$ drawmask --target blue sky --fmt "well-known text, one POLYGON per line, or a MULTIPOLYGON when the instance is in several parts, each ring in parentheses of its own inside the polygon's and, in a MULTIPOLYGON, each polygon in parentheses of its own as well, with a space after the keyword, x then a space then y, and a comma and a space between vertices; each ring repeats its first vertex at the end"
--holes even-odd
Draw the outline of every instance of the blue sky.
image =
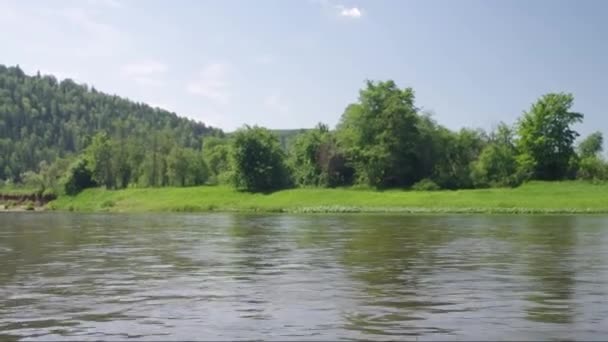
POLYGON ((608 85, 608 1, 524 1, 512 0, 506 1, 304 0, 233 0, 201 1, 136 0, 19 1, 1 0, 0 5, 0 37, 2 64, 19 65, 27 72, 41 71, 93 85, 100 90, 155 105, 227 130, 232 130, 246 123, 275 128, 313 127, 319 120, 334 126, 348 103, 355 101, 365 79, 394 79, 400 87, 413 87, 417 96, 417 105, 433 112, 437 120, 450 128, 471 127, 491 128, 501 121, 512 123, 542 94, 555 91, 573 92, 575 96, 575 110, 585 114, 585 122, 577 128, 584 134, 607 127, 605 96, 608 85))

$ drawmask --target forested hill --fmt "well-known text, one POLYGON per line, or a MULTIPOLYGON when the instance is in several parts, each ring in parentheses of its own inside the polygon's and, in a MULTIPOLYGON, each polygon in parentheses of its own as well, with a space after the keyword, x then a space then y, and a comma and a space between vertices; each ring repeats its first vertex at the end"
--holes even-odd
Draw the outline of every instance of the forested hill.
POLYGON ((86 85, 78 84, 68 78, 60 82, 52 76, 38 74, 34 76, 27 75, 18 67, 7 67, 0 64, 0 179, 10 179, 18 181, 24 171, 37 170, 41 161, 51 162, 58 158, 78 153, 86 147, 95 133, 105 130, 112 138, 127 139, 132 143, 148 145, 161 136, 172 141, 179 146, 200 149, 201 137, 205 135, 222 135, 221 130, 209 127, 202 123, 179 117, 173 113, 113 95, 106 94, 86 85))

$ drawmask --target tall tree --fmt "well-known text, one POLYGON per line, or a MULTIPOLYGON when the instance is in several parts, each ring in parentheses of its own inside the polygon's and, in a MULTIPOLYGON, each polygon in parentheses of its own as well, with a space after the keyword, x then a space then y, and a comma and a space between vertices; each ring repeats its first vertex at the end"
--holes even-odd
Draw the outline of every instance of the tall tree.
POLYGON ((358 176, 369 184, 376 187, 409 185, 417 180, 416 170, 418 163, 416 148, 420 135, 417 125, 419 119, 414 102, 415 96, 412 88, 399 89, 392 80, 382 82, 367 81, 365 88, 360 91, 359 102, 348 106, 341 119, 337 134, 340 146, 344 148, 355 163, 358 176))
POLYGON ((519 139, 518 144, 519 151, 532 161, 534 166, 533 177, 544 180, 557 180, 569 177, 573 169, 573 163, 575 156, 573 144, 579 134, 571 126, 583 120, 583 114, 571 111, 574 100, 573 94, 561 93, 550 93, 541 97, 520 120, 518 126, 519 139))
POLYGON ((113 166, 112 150, 113 150, 111 141, 105 132, 100 132, 93 137, 91 144, 87 148, 86 152, 87 164, 90 168, 93 179, 96 183, 110 189, 115 188, 116 183, 116 179, 113 166))

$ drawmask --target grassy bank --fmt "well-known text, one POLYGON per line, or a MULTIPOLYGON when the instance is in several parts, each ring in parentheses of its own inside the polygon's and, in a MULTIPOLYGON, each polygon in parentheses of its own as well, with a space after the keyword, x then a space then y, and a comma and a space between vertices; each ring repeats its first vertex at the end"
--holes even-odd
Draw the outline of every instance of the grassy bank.
POLYGON ((514 189, 489 189, 425 192, 396 190, 384 191, 349 189, 294 189, 281 191, 270 194, 257 194, 243 193, 224 186, 210 186, 183 188, 128 189, 115 191, 100 189, 88 189, 74 197, 63 196, 49 204, 49 208, 59 210, 127 212, 210 211, 306 212, 353 212, 456 213, 608 213, 608 184, 594 184, 578 182, 533 182, 514 189))

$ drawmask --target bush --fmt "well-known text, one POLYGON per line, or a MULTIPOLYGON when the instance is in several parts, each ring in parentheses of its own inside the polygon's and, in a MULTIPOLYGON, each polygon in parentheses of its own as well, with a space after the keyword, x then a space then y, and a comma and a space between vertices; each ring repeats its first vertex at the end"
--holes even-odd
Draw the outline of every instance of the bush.
POLYGON ((115 206, 115 202, 114 202, 111 200, 105 200, 105 201, 101 203, 101 208, 110 208, 115 206))
POLYGON ((86 188, 93 187, 97 184, 92 180, 92 173, 87 167, 87 161, 84 159, 79 159, 71 165, 66 176, 64 181, 64 185, 65 193, 72 196, 77 194, 81 191, 86 188))
POLYGON ((578 170, 575 176, 579 179, 586 180, 604 180, 608 178, 608 168, 605 162, 599 158, 594 156, 581 159, 578 166, 578 170))
POLYGON ((47 188, 47 190, 46 188, 42 194, 43 197, 50 198, 56 198, 57 196, 57 192, 55 189, 47 188))
POLYGON ((416 183, 412 186, 412 190, 417 191, 436 191, 442 189, 435 182, 430 179, 426 178, 425 178, 416 183))
POLYGON ((251 192, 261 192, 281 189, 289 186, 291 182, 291 178, 285 162, 285 155, 279 144, 278 138, 268 130, 260 127, 247 127, 244 129, 238 130, 234 136, 232 152, 232 160, 234 175, 233 182, 236 187, 251 192))

